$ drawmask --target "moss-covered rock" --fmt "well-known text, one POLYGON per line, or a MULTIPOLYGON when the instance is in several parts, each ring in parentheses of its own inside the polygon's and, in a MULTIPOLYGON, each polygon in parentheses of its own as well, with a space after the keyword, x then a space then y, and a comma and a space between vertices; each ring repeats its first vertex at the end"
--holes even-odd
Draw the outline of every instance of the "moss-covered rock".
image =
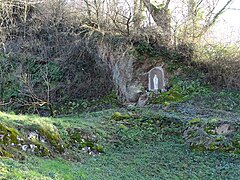
POLYGON ((44 129, 39 126, 35 124, 32 127, 26 126, 17 127, 22 130, 21 132, 16 129, 16 128, 7 126, 1 123, 0 126, 0 156, 10 157, 15 158, 22 158, 26 155, 23 154, 29 153, 37 155, 43 157, 47 156, 51 156, 53 153, 63 153, 62 142, 60 141, 60 137, 58 133, 54 133, 48 129, 44 129))
MULTIPOLYGON (((53 126, 48 125, 43 123, 42 125, 38 124, 34 124, 28 127, 28 130, 31 131, 31 134, 37 134, 35 138, 34 135, 32 135, 31 139, 28 140, 31 140, 37 139, 37 140, 40 144, 44 144, 43 143, 55 152, 59 153, 63 153, 64 151, 63 141, 59 134, 57 129, 53 126)), ((30 137, 30 132, 28 135, 28 139, 30 137)))
POLYGON ((0 156, 12 158, 14 157, 14 155, 10 153, 2 147, 0 145, 0 156))
POLYGON ((111 117, 111 119, 117 121, 121 121, 125 119, 130 119, 131 117, 131 116, 127 114, 123 114, 119 112, 115 112, 111 117))
POLYGON ((194 118, 194 123, 190 122, 188 123, 186 128, 183 134, 183 136, 193 149, 203 149, 213 151, 226 151, 235 152, 235 153, 240 151, 240 135, 239 130, 240 125, 239 122, 227 122, 223 120, 218 120, 214 119, 207 121, 197 120, 197 123, 194 118))
POLYGON ((97 139, 95 135, 94 135, 90 132, 84 131, 83 129, 79 128, 70 128, 72 129, 68 129, 68 134, 70 139, 69 140, 69 146, 76 148, 80 150, 84 150, 88 152, 90 155, 92 152, 93 151, 97 151, 95 152, 99 153, 103 152, 103 146, 97 143, 97 139))
POLYGON ((191 125, 193 125, 201 122, 201 119, 199 118, 194 118, 189 121, 187 122, 191 125))
POLYGON ((19 132, 15 129, 11 127, 9 127, 3 124, 0 124, 0 144, 8 145, 11 144, 17 144, 19 142, 20 136, 19 132))

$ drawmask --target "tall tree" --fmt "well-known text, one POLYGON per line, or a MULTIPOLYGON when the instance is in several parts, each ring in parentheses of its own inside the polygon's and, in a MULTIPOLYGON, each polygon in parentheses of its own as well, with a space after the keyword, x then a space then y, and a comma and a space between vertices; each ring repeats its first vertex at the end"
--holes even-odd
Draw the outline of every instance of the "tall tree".
POLYGON ((144 4, 150 13, 153 19, 157 25, 158 26, 161 28, 163 36, 164 42, 165 40, 168 44, 171 40, 171 15, 169 9, 169 5, 171 1, 172 0, 166 0, 166 2, 164 2, 158 7, 157 7, 148 0, 143 0, 144 4))

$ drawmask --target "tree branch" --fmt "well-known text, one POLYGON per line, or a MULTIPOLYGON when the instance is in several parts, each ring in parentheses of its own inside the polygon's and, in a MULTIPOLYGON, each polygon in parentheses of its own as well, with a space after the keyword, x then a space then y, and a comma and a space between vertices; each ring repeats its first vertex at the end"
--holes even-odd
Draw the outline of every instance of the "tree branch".
POLYGON ((228 0, 228 2, 224 5, 220 11, 218 11, 211 21, 207 26, 207 28, 211 27, 216 21, 222 13, 226 10, 228 6, 233 0, 228 0))
POLYGON ((171 0, 167 0, 166 4, 165 4, 164 8, 168 8, 169 4, 170 4, 171 0))

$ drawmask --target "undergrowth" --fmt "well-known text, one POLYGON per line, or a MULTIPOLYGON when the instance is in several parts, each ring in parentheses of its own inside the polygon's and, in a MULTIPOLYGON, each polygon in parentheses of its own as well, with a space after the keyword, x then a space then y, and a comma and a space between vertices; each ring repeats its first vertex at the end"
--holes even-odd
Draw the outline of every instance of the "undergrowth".
POLYGON ((240 92, 235 90, 228 90, 216 89, 210 85, 206 84, 199 80, 183 80, 180 78, 175 78, 170 81, 168 86, 169 90, 168 91, 156 94, 152 93, 149 94, 150 101, 148 102, 151 104, 161 104, 164 106, 168 106, 172 104, 170 103, 175 103, 190 102, 193 104, 207 108, 228 111, 240 113, 240 92))
POLYGON ((201 85, 203 84, 198 80, 193 80, 185 81, 178 78, 175 78, 170 81, 168 86, 169 90, 168 91, 156 94, 151 94, 152 96, 150 100, 150 104, 154 104, 163 103, 167 104, 173 102, 181 102, 189 100, 194 98, 198 96, 203 96, 201 95, 209 96, 211 92, 211 88, 205 85, 201 85))

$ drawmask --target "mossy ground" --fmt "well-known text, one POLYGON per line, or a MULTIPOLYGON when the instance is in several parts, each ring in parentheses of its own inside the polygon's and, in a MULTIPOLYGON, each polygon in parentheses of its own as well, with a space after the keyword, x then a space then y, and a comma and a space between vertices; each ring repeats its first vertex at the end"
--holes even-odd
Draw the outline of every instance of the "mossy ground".
MULTIPOLYGON (((43 118, 36 116, 23 116, 1 113, 1 122, 5 123, 12 127, 23 126, 31 127, 35 124, 40 124, 55 132, 57 131, 64 141, 73 140, 79 143, 71 149, 66 145, 65 153, 54 157, 47 157, 43 158, 30 155, 26 156, 26 160, 21 160, 5 158, 1 158, 0 163, 0 178, 5 179, 238 179, 239 175, 240 162, 238 154, 206 151, 196 151, 191 149, 184 139, 179 136, 182 132, 181 125, 191 121, 190 125, 196 125, 203 121, 217 122, 210 119, 215 119, 224 118, 225 120, 240 119, 238 114, 226 112, 205 111, 201 108, 196 108, 186 102, 182 104, 172 104, 166 108, 162 109, 161 105, 148 106, 144 108, 132 108, 112 109, 103 111, 88 113, 84 113, 77 116, 69 116, 54 118, 43 118), (93 141, 97 141, 95 149, 99 144, 104 152, 96 156, 92 156, 81 150, 81 137, 91 137, 93 141), (115 111, 119 116, 128 114, 127 118, 114 119, 115 111), (73 138, 68 135, 70 130, 74 130, 72 134, 73 138), (76 134, 76 129, 82 132, 76 134)), ((239 139, 237 135, 235 139, 239 139)))
POLYGON ((85 112, 81 114, 65 116, 54 118, 47 118, 31 115, 15 115, 11 113, 0 112, 0 121, 2 134, 10 133, 9 137, 16 141, 16 136, 23 136, 25 132, 33 131, 44 137, 47 142, 43 147, 52 152, 41 157, 36 154, 26 153, 20 154, 25 158, 15 158, 12 154, 20 152, 12 148, 6 149, 8 143, 0 148, 2 158, 0 160, 0 179, 238 179, 240 164, 240 138, 239 93, 235 92, 229 93, 225 91, 216 92, 196 82, 187 83, 179 80, 171 90, 151 99, 154 104, 141 108, 134 107, 110 109, 96 112, 85 112), (228 133, 217 134, 216 131, 220 124, 229 124, 231 127, 228 133), (89 147, 86 152, 83 147, 89 147), (210 99, 217 99, 212 103, 210 99), (189 133, 184 133, 189 128, 189 133), (200 132, 200 136, 195 132, 200 132))
POLYGON ((0 166, 0 178, 11 179, 84 179, 150 179, 238 179, 240 172, 240 162, 239 158, 230 155, 210 152, 197 152, 191 151, 182 139, 166 137, 161 141, 135 144, 134 146, 120 146, 116 148, 110 149, 104 154, 96 157, 90 157, 82 163, 68 161, 61 159, 43 159, 35 157, 30 157, 23 161, 17 161, 10 159, 1 159, 0 166))

